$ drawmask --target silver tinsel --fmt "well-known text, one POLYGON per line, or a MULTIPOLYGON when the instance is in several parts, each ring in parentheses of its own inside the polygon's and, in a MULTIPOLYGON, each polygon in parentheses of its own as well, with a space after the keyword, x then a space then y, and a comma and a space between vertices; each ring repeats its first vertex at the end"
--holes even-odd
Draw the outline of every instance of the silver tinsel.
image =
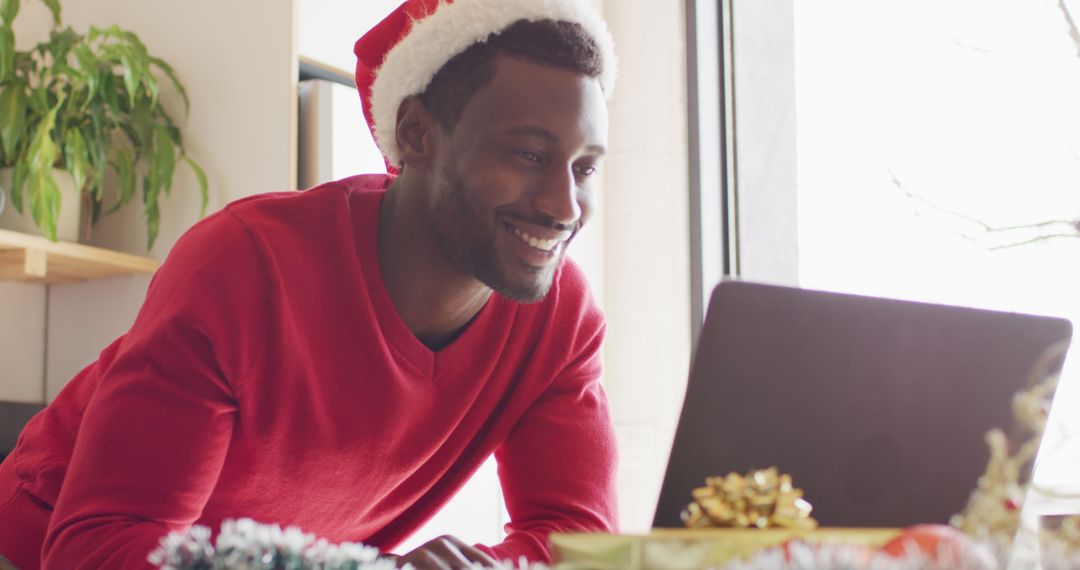
MULTIPOLYGON (((229 520, 224 521, 215 542, 211 544, 211 530, 203 526, 195 526, 185 532, 174 532, 161 539, 159 546, 147 557, 150 562, 163 570, 392 570, 398 567, 393 559, 380 557, 376 548, 357 543, 346 542, 334 544, 296 527, 281 528, 277 525, 260 524, 250 519, 229 520)), ((523 558, 516 562, 502 561, 489 570, 548 570, 547 565, 531 563, 523 558)), ((472 565, 469 570, 488 570, 486 566, 472 565)), ((407 563, 401 570, 412 569, 407 563)))
POLYGON ((398 568, 393 560, 379 557, 378 549, 361 544, 345 542, 335 545, 293 526, 282 530, 279 526, 259 524, 250 519, 225 520, 215 542, 211 545, 211 530, 203 526, 195 526, 186 532, 174 532, 161 539, 158 547, 147 557, 151 563, 165 570, 390 570, 398 568))

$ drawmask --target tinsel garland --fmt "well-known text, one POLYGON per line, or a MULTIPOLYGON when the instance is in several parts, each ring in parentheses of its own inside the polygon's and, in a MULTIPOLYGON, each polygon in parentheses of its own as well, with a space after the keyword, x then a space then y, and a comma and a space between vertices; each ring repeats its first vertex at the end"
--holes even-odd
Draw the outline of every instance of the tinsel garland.
MULTIPOLYGON (((283 529, 277 525, 257 523, 251 519, 230 520, 223 521, 217 540, 211 543, 211 531, 208 527, 197 525, 185 532, 173 532, 161 539, 158 546, 148 557, 150 563, 164 570, 393 570, 398 568, 394 559, 380 557, 378 549, 358 543, 344 542, 335 544, 293 526, 283 529)), ((548 570, 546 565, 534 564, 522 559, 517 562, 503 561, 490 570, 548 570)), ((489 568, 475 563, 468 570, 485 570, 489 568)), ((405 564, 401 570, 412 569, 411 565, 405 564)))
POLYGON ((185 532, 173 532, 161 539, 158 547, 147 557, 151 563, 165 570, 208 570, 212 569, 247 570, 389 570, 397 568, 393 560, 380 558, 378 549, 355 543, 332 544, 296 527, 289 527, 283 530, 280 526, 259 524, 250 519, 225 520, 215 542, 211 544, 211 529, 197 525, 185 532))

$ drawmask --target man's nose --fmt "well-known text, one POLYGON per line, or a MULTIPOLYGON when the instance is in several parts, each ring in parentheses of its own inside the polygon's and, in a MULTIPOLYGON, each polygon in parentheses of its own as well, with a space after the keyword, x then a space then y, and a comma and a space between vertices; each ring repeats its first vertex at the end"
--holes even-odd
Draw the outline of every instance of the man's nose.
POLYGON ((561 168, 552 168, 544 180, 543 185, 534 196, 533 206, 539 212, 564 225, 571 225, 576 223, 580 218, 582 214, 581 206, 578 200, 576 181, 571 164, 561 168))

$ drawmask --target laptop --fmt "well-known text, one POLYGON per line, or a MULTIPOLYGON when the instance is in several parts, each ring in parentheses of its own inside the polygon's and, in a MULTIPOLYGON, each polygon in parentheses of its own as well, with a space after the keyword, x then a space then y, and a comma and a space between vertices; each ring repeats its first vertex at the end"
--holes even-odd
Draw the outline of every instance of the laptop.
POLYGON ((790 475, 813 507, 812 516, 824 527, 902 527, 919 523, 947 523, 951 515, 963 509, 990 456, 984 437, 991 428, 1007 429, 1014 424, 1010 404, 1015 393, 1029 384, 1034 369, 1048 358, 1052 370, 1059 370, 1072 330, 1065 319, 800 289, 729 280, 715 287, 693 361, 687 391, 654 519, 654 528, 684 527, 680 514, 707 476, 775 467, 790 475))

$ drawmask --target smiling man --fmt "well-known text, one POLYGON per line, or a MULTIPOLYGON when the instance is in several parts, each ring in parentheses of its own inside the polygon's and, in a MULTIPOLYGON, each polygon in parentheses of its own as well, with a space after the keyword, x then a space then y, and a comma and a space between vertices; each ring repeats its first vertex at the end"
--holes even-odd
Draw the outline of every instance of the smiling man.
POLYGON ((550 531, 615 530, 615 444, 606 399, 598 380, 604 323, 579 269, 564 254, 593 211, 596 172, 606 151, 606 102, 614 77, 613 47, 601 20, 578 0, 410 0, 357 42, 357 81, 371 128, 395 175, 358 176, 297 193, 260 194, 231 204, 192 228, 177 244, 155 277, 132 329, 108 346, 24 431, 14 452, 0 466, 0 553, 20 568, 125 568, 147 566, 147 556, 166 532, 241 517, 299 527, 334 541, 360 541, 391 551, 435 513, 491 454, 495 455, 511 521, 502 544, 471 546, 445 536, 400 557, 420 568, 455 568, 509 558, 546 559, 550 531))

